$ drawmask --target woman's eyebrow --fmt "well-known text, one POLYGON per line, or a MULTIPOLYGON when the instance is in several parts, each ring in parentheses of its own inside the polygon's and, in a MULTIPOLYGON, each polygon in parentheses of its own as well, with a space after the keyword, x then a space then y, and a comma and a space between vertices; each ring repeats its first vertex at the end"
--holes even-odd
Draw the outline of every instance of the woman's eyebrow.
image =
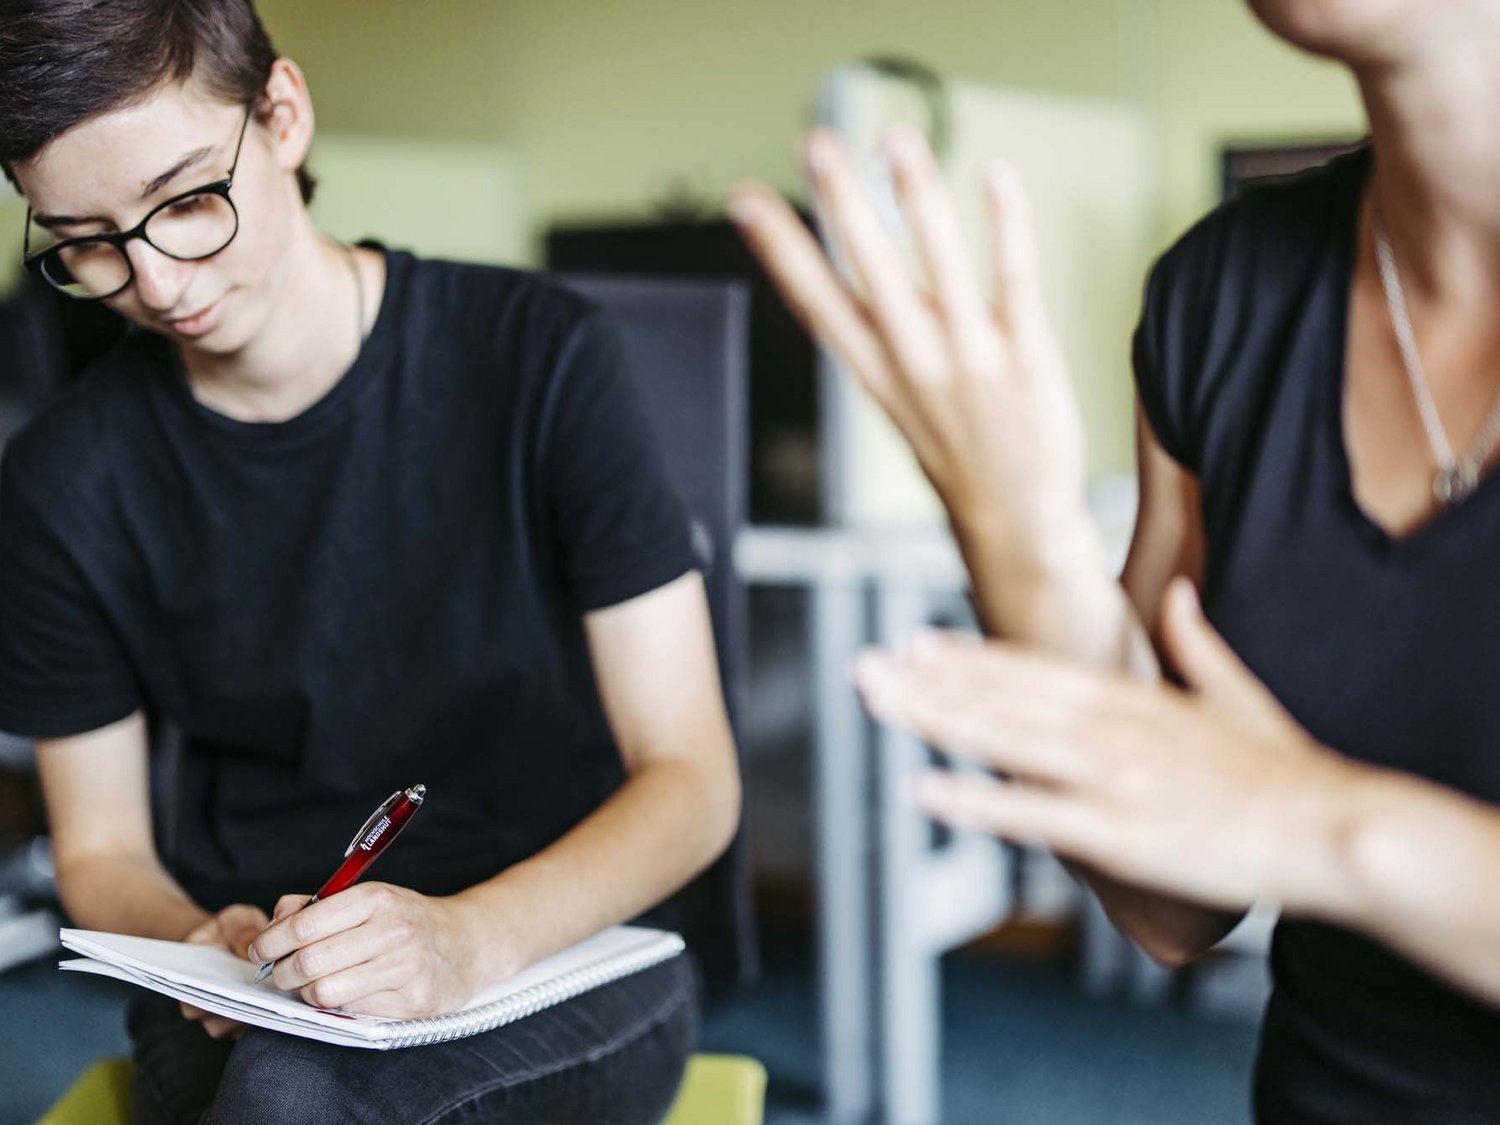
MULTIPOLYGON (((171 167, 144 186, 140 199, 146 200, 182 173, 201 163, 214 152, 214 146, 203 146, 186 154, 171 167)), ((93 223, 109 224, 112 220, 102 216, 88 216, 80 217, 61 215, 35 214, 32 221, 46 230, 61 226, 83 225, 93 223)))
POLYGON ((146 185, 141 194, 141 199, 146 200, 183 172, 205 160, 214 150, 214 146, 204 146, 187 153, 171 167, 146 185))

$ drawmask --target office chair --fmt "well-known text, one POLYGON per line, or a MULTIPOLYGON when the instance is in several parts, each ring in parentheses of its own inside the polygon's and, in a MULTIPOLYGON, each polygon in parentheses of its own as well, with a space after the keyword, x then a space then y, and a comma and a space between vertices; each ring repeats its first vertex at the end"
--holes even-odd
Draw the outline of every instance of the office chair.
MULTIPOLYGON (((738 738, 745 709, 748 668, 744 588, 733 566, 733 544, 746 519, 748 488, 748 290, 742 282, 557 274, 555 279, 603 308, 612 319, 621 340, 626 366, 663 454, 668 474, 687 506, 713 620, 720 671, 732 726, 738 738)), ((754 980, 759 970, 751 913, 746 842, 741 828, 725 855, 677 896, 678 924, 702 964, 711 993, 754 980)))

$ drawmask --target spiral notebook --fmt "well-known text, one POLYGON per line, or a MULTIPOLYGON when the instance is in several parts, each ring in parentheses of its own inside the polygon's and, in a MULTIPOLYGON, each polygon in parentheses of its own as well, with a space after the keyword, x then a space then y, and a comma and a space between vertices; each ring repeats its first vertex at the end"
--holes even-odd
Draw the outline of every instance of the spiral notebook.
POLYGON ((144 987, 241 1022, 340 1045, 374 1049, 389 1049, 448 1041, 502 1026, 618 979, 669 960, 684 951, 683 939, 677 934, 642 927, 616 926, 548 958, 503 983, 481 992, 467 1007, 450 1015, 424 1019, 397 1020, 318 1009, 269 982, 255 984, 256 965, 219 948, 78 929, 61 929, 62 945, 82 957, 60 962, 60 968, 112 977, 144 987))

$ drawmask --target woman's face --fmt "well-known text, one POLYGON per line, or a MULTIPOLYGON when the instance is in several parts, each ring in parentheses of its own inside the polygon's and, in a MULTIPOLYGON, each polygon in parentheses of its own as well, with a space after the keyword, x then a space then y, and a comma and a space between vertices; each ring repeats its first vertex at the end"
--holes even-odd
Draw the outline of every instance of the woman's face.
POLYGON ((1349 63, 1389 62, 1397 60, 1438 30, 1493 31, 1500 20, 1500 0, 1248 0, 1250 8, 1265 26, 1283 40, 1310 52, 1349 63))
MULTIPOLYGON (((157 203, 227 176, 246 108, 212 99, 189 84, 164 88, 142 102, 85 122, 50 142, 34 160, 16 169, 18 181, 35 216, 52 228, 46 242, 132 228, 157 203)), ((240 219, 233 241, 212 257, 195 261, 175 260, 138 239, 127 244, 135 280, 105 303, 135 324, 205 353, 227 355, 245 346, 263 328, 283 263, 296 204, 295 181, 268 130, 252 118, 246 130, 231 195, 240 219)))

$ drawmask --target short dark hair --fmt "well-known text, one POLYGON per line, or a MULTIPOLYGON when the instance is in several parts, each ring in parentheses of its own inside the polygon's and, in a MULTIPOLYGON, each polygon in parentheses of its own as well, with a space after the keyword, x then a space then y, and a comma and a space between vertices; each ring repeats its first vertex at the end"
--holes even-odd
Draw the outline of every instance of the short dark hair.
MULTIPOLYGON (((15 186, 14 166, 27 162, 62 133, 97 116, 135 104, 165 85, 195 79, 213 96, 241 106, 255 102, 258 120, 270 113, 262 94, 277 54, 250 0, 0 0, 0 167, 15 186)), ((304 167, 296 172, 304 201, 311 201, 315 182, 304 167)))

